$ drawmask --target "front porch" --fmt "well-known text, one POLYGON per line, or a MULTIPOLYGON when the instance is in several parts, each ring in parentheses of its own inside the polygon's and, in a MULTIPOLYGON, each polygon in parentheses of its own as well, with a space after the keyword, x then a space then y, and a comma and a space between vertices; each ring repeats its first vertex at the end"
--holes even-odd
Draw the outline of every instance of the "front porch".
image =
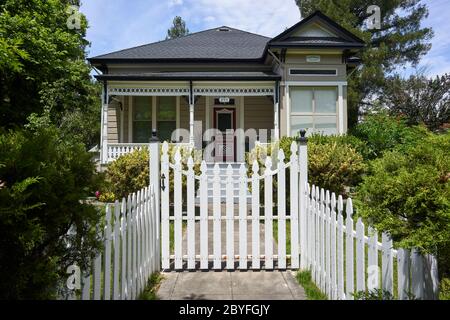
POLYGON ((102 121, 103 126, 102 135, 101 158, 102 164, 106 164, 125 154, 147 146, 153 131, 156 131, 160 140, 182 145, 199 150, 205 150, 205 161, 210 162, 245 162, 245 153, 259 143, 267 143, 278 140, 280 136, 279 120, 280 114, 278 81, 262 82, 228 82, 224 83, 198 82, 177 82, 154 83, 146 82, 113 82, 105 82, 104 91, 104 102, 109 102, 103 104, 102 121))

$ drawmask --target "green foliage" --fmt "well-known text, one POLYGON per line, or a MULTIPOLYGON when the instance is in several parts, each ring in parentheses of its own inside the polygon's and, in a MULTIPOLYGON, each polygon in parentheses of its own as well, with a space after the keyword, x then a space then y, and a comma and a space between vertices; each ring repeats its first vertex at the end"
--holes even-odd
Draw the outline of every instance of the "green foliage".
POLYGON ((444 278, 440 280, 439 298, 441 300, 450 300, 450 278, 444 278))
POLYGON ((366 146, 364 147, 365 151, 361 154, 365 155, 365 159, 374 159, 382 156, 385 152, 393 150, 397 148, 403 150, 418 144, 428 133, 426 128, 417 126, 409 127, 403 117, 394 117, 390 116, 385 112, 379 112, 371 115, 367 115, 363 121, 351 130, 351 134, 360 140, 365 142, 366 146))
POLYGON ((396 300, 394 296, 388 291, 387 291, 380 289, 375 289, 371 291, 360 291, 355 293, 354 295, 354 299, 357 300, 396 300))
POLYGON ((380 231, 390 232, 397 246, 408 248, 418 248, 426 253, 437 254, 440 261, 440 273, 449 273, 450 251, 450 161, 449 155, 450 145, 450 133, 443 135, 437 135, 429 134, 417 145, 386 152, 382 158, 374 160, 371 164, 370 175, 366 176, 357 190, 357 196, 355 200, 358 215, 362 216, 375 226, 380 231))
POLYGON ((189 30, 186 26, 185 22, 180 16, 176 16, 173 20, 173 24, 171 28, 167 30, 167 35, 166 40, 169 39, 173 39, 185 36, 189 34, 189 30))
MULTIPOLYGON (((119 200, 148 186, 149 186, 149 152, 146 147, 141 150, 136 150, 120 157, 109 165, 106 172, 104 189, 99 191, 106 192, 107 196, 106 200, 114 199, 119 200)), ((187 147, 170 144, 168 152, 169 159, 173 164, 176 151, 180 150, 182 166, 183 170, 187 170, 187 161, 190 156, 194 156, 194 153, 187 147)), ((174 177, 173 170, 170 170, 170 175, 169 177, 170 183, 169 187, 170 195, 173 201, 174 181, 174 177)), ((195 174, 200 175, 200 164, 198 161, 194 163, 195 174)), ((187 179, 183 174, 182 181, 183 191, 185 190, 187 179)))
POLYGON ((106 172, 106 179, 108 186, 108 192, 114 194, 116 199, 120 200, 127 197, 127 196, 144 188, 149 185, 149 152, 147 148, 143 148, 142 150, 136 150, 120 157, 109 165, 106 172))
MULTIPOLYGON (((365 144, 356 138, 345 136, 327 136, 313 135, 308 141, 308 174, 310 183, 329 190, 338 194, 345 194, 347 187, 355 187, 360 181, 366 169, 363 158, 355 148, 357 148, 365 152, 365 144)), ((264 162, 267 155, 271 155, 280 148, 285 153, 286 161, 289 161, 291 154, 291 145, 295 138, 283 137, 278 144, 273 144, 268 147, 262 146, 256 147, 251 153, 247 155, 247 161, 250 175, 252 162, 256 159, 261 167, 264 167, 264 162)), ((286 174, 286 184, 289 188, 289 173, 286 174)))
POLYGON ((320 291, 320 289, 316 286, 312 280, 310 271, 299 271, 297 274, 297 280, 299 283, 304 289, 308 300, 326 300, 328 299, 326 295, 320 291))
POLYGON ((443 126, 450 123, 450 88, 450 74, 446 74, 440 77, 438 76, 434 79, 429 79, 424 75, 418 75, 413 75, 408 79, 403 79, 398 76, 394 76, 388 80, 388 85, 385 93, 380 98, 388 108, 391 114, 404 116, 409 125, 414 125, 423 124, 433 131, 443 130, 443 126))
POLYGON ((58 285, 66 280, 66 267, 74 263, 85 269, 89 259, 100 245, 96 230, 90 226, 97 226, 101 218, 99 212, 93 207, 80 202, 93 194, 96 188, 94 176, 94 168, 89 155, 81 144, 74 144, 61 138, 57 129, 53 126, 40 127, 34 124, 27 129, 3 132, 0 136, 0 299, 45 299, 56 298, 58 285))
POLYGON ((417 0, 380 0, 372 1, 350 0, 296 0, 298 5, 304 17, 312 13, 316 10, 320 10, 345 28, 358 36, 366 42, 366 46, 358 56, 362 59, 362 68, 356 69, 349 81, 349 92, 348 96, 349 112, 349 127, 357 123, 358 111, 363 101, 368 102, 371 95, 382 92, 387 86, 385 78, 399 67, 408 64, 417 65, 422 57, 431 49, 430 41, 433 36, 433 31, 429 28, 424 27, 421 23, 428 15, 427 4, 417 0), (381 17, 381 30, 376 29, 368 30, 367 25, 367 20, 370 15, 366 11, 370 5, 376 5, 380 7, 381 17))
POLYGON ((5 0, 0 2, 0 79, 0 127, 11 128, 24 125, 31 114, 41 114, 46 110, 50 114, 52 122, 62 129, 62 134, 69 135, 90 147, 99 140, 99 125, 100 111, 99 90, 90 77, 90 69, 85 60, 85 49, 88 44, 85 38, 87 22, 84 16, 80 15, 81 20, 80 29, 68 29, 67 22, 71 13, 67 6, 80 2, 69 0, 5 0))
POLYGON ((159 286, 161 282, 164 278, 160 273, 155 273, 151 275, 151 276, 147 283, 147 284, 144 290, 139 297, 139 300, 158 300, 156 293, 158 290, 159 286))

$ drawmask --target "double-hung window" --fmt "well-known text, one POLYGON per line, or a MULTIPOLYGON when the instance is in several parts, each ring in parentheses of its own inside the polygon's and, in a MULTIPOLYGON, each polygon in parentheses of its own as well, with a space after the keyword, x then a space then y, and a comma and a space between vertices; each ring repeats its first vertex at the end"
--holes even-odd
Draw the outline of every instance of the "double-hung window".
POLYGON ((337 87, 290 87, 291 113, 290 118, 291 135, 294 136, 302 129, 307 129, 309 136, 312 132, 326 135, 337 134, 337 104, 337 87))
POLYGON ((176 97, 167 96, 169 97, 158 97, 157 120, 157 125, 158 135, 161 141, 166 141, 171 142, 172 133, 176 130, 176 97))
POLYGON ((133 109, 132 121, 133 119, 133 143, 148 143, 152 133, 152 101, 151 97, 134 97, 133 106, 132 111, 133 109))

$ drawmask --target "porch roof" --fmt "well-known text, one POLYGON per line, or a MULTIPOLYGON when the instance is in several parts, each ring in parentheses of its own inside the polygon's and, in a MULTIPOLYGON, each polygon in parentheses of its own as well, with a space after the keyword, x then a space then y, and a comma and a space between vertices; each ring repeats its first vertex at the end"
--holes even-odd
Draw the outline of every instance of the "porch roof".
POLYGON ((139 73, 134 74, 132 73, 106 74, 94 76, 99 80, 124 81, 128 80, 133 81, 165 81, 163 80, 172 81, 189 81, 191 80, 202 81, 272 81, 281 80, 281 76, 272 72, 260 71, 245 71, 243 72, 238 71, 234 72, 161 72, 139 73))

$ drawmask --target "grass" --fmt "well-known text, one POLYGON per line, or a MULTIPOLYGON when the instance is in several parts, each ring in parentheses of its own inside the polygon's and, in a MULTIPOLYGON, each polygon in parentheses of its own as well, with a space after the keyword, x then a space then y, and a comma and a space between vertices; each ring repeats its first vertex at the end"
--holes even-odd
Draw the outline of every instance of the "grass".
POLYGON ((163 276, 159 273, 153 273, 147 283, 146 287, 139 297, 138 299, 141 300, 158 300, 157 294, 156 293, 159 287, 162 280, 163 280, 163 276))
POLYGON ((296 276, 298 282, 304 289, 308 300, 327 300, 327 296, 319 290, 319 289, 312 280, 311 273, 310 271, 299 271, 296 276))
MULTIPOLYGON (((288 254, 291 253, 291 231, 290 220, 286 220, 286 251, 288 254)), ((278 220, 273 220, 273 236, 276 242, 278 243, 278 220)))

